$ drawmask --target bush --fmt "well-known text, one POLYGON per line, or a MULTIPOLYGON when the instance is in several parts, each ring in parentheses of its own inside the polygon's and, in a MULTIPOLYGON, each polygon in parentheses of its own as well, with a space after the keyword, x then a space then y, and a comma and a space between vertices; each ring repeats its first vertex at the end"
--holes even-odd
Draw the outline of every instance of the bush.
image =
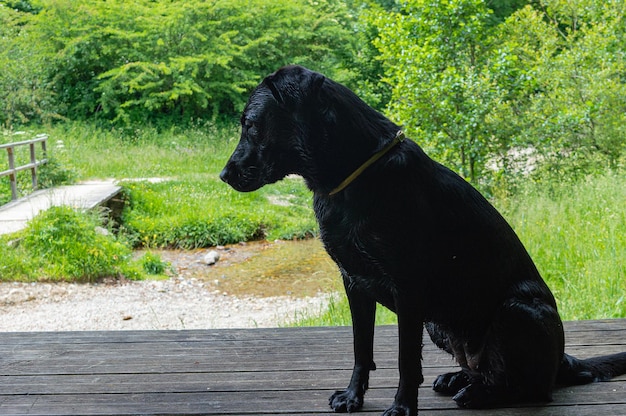
POLYGON ((124 185, 130 201, 123 214, 123 231, 136 246, 186 249, 236 243, 249 240, 306 238, 317 234, 317 226, 310 205, 310 195, 302 181, 289 179, 254 193, 237 193, 218 180, 217 175, 213 178, 175 180, 159 183, 128 183, 124 185), (289 196, 288 206, 270 203, 270 197, 275 194, 289 196))
POLYGON ((42 0, 39 13, 20 13, 4 11, 0 16, 0 45, 16 46, 15 60, 0 50, 0 63, 6 62, 9 74, 0 74, 0 86, 11 86, 10 91, 23 92, 24 99, 8 106, 5 117, 0 99, 0 121, 16 119, 24 123, 43 112, 42 105, 21 110, 30 101, 29 86, 43 97, 49 96, 57 113, 72 119, 103 118, 127 126, 150 121, 169 125, 174 120, 210 119, 240 111, 248 92, 266 75, 284 64, 299 63, 327 72, 350 74, 351 61, 355 48, 350 24, 354 22, 345 3, 327 0, 312 2, 305 0, 217 0, 209 2, 198 0, 179 2, 167 0, 110 0, 106 1, 42 0), (2 23, 6 24, 7 40, 3 41, 2 23))
POLYGON ((27 257, 32 258, 34 263, 38 265, 36 272, 40 279, 51 280, 65 280, 92 281, 103 277, 120 275, 124 266, 130 258, 131 252, 129 247, 107 231, 101 228, 102 219, 99 215, 92 213, 82 213, 68 207, 53 207, 32 219, 24 233, 24 238, 20 248, 27 252, 27 257))
POLYGON ((159 255, 151 252, 148 252, 143 255, 139 261, 144 271, 150 275, 164 275, 170 264, 162 260, 159 255))

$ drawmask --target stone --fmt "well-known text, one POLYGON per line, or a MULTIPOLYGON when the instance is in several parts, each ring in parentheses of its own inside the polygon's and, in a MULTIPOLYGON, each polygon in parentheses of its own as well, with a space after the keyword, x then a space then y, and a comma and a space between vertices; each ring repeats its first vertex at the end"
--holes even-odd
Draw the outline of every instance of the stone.
POLYGON ((218 252, 214 250, 210 250, 204 257, 204 263, 208 265, 213 265, 217 263, 217 262, 220 258, 220 256, 218 252))

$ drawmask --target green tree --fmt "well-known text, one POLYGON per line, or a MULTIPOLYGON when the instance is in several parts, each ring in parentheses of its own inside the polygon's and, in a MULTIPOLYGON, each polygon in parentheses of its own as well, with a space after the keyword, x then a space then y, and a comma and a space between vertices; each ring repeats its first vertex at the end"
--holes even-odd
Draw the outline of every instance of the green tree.
POLYGON ((47 62, 40 44, 32 42, 27 27, 29 19, 38 10, 27 2, 0 2, 0 124, 9 127, 15 124, 21 124, 33 121, 46 121, 56 116, 52 106, 54 99, 51 91, 43 80, 46 75, 47 62))
POLYGON ((386 81, 393 89, 391 102, 388 111, 393 118, 405 124, 408 131, 414 136, 436 157, 451 165, 472 181, 476 180, 488 159, 489 151, 505 138, 495 136, 486 120, 495 107, 506 98, 506 92, 497 83, 505 77, 510 66, 507 61, 508 57, 496 54, 495 48, 492 12, 482 0, 450 0, 434 2, 423 0, 409 0, 399 13, 377 14, 374 23, 379 29, 379 37, 375 42, 380 52, 386 68, 386 81))
POLYGON ((166 118, 209 118, 239 111, 249 91, 263 76, 288 63, 299 63, 347 79, 351 76, 349 61, 355 47, 351 37, 349 13, 344 3, 328 0, 321 0, 314 3, 304 0, 230 0, 173 2, 168 0, 110 0, 105 2, 93 0, 42 0, 44 7, 32 23, 41 41, 50 45, 50 55, 54 57, 51 81, 60 103, 67 103, 66 114, 72 118, 87 118, 95 115, 126 124, 166 118))
POLYGON ((392 88, 392 97, 387 111, 426 147, 428 151, 474 181, 497 169, 501 172, 528 172, 530 167, 540 165, 538 171, 581 172, 617 165, 624 155, 626 120, 626 29, 624 0, 599 3, 594 0, 546 0, 519 8, 525 2, 513 1, 490 8, 491 2, 476 0, 409 0, 398 13, 375 13, 371 21, 379 30, 375 42, 384 65, 385 80, 392 88))
POLYGON ((511 16, 503 28, 507 47, 516 56, 518 69, 526 78, 526 96, 517 102, 518 107, 514 123, 519 141, 539 152, 549 167, 561 172, 566 166, 569 174, 578 171, 583 173, 609 165, 616 166, 626 147, 626 23, 624 19, 626 5, 623 0, 604 2, 585 0, 574 2, 552 0, 543 2, 540 10, 528 7, 511 16))

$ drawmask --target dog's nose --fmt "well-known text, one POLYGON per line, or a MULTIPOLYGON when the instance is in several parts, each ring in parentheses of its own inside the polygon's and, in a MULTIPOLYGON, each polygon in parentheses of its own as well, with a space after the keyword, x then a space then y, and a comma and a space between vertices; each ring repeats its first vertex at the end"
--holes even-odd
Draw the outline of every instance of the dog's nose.
POLYGON ((220 178, 223 182, 228 183, 227 176, 228 178, 228 171, 227 166, 223 168, 223 169, 219 175, 220 178))

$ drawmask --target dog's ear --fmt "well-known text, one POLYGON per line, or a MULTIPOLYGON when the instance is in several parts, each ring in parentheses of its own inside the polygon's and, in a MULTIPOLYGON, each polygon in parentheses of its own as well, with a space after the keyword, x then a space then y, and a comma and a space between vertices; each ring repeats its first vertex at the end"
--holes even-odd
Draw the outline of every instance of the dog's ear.
POLYGON ((276 75, 275 73, 266 77, 263 81, 263 82, 270 90, 273 96, 276 100, 278 102, 282 104, 284 103, 284 98, 276 84, 276 75))
POLYGON ((322 74, 311 71, 303 67, 297 66, 287 66, 266 77, 263 81, 263 84, 268 87, 276 101, 280 104, 284 104, 287 100, 297 98, 303 99, 308 96, 318 96, 325 78, 322 74))
POLYGON ((312 73, 312 78, 309 85, 310 85, 310 91, 317 95, 319 95, 321 89, 324 82, 326 78, 325 76, 319 73, 315 72, 312 73))

